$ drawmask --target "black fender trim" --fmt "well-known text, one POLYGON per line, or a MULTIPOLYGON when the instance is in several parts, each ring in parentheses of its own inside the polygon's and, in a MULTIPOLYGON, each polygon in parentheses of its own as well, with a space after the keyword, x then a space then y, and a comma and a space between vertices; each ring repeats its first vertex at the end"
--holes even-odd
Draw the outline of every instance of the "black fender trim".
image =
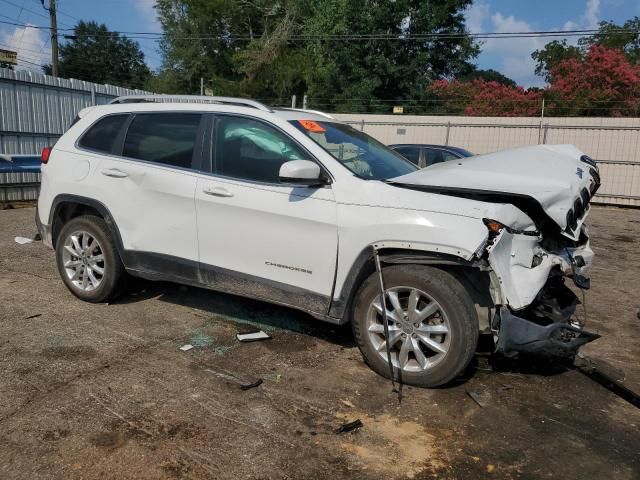
MULTIPOLYGON (((119 229, 107 207, 103 203, 91 198, 69 194, 59 194, 54 199, 49 214, 48 224, 53 234, 53 223, 61 205, 67 203, 86 206, 94 209, 100 213, 111 232, 116 243, 116 247, 125 266, 127 268, 126 254, 119 229)), ((56 239, 52 237, 52 243, 55 243, 56 239)))
MULTIPOLYGON (((340 324, 349 322, 348 313, 349 307, 358 288, 364 279, 375 271, 372 246, 368 246, 361 251, 352 265, 340 291, 339 296, 332 301, 329 312, 330 317, 337 318, 340 324)), ((477 267, 477 264, 456 256, 435 252, 415 250, 391 249, 382 249, 380 253, 380 261, 386 264, 417 264, 440 265, 450 265, 472 267, 477 267)))

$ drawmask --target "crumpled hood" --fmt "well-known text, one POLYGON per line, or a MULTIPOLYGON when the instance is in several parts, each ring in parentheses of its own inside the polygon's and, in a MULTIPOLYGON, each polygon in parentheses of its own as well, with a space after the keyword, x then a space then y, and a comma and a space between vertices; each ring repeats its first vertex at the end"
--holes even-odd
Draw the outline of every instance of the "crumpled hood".
POLYGON ((596 168, 580 159, 585 154, 572 145, 539 145, 513 149, 441 163, 389 180, 390 184, 421 187, 425 190, 437 193, 466 197, 497 203, 512 203, 534 219, 546 221, 550 219, 562 230, 565 236, 576 239, 588 210, 588 201, 600 183, 596 168), (575 223, 567 216, 570 211, 578 210, 575 223))

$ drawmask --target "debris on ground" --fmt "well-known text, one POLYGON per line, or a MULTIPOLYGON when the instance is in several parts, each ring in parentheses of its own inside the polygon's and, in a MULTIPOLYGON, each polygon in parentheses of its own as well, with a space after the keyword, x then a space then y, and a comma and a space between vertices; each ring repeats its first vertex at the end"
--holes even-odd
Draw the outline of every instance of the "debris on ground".
POLYGON ((240 386, 241 390, 245 391, 259 386, 263 383, 263 380, 261 378, 252 383, 245 384, 241 384, 240 386))
POLYGON ((200 332, 196 332, 190 339, 190 344, 195 347, 202 348, 207 347, 212 344, 216 340, 212 337, 204 334, 200 332))
POLYGON ((476 404, 482 408, 484 408, 488 405, 488 401, 491 395, 487 392, 481 392, 477 390, 467 390, 466 393, 476 404))
POLYGON ((363 427, 363 424, 360 419, 357 419, 357 420, 347 423, 342 424, 340 427, 335 430, 335 434, 349 433, 363 427))
POLYGON ((348 400, 344 399, 340 399, 340 402, 346 406, 351 408, 355 408, 353 404, 353 403, 348 400))
POLYGON ((240 333, 236 335, 237 340, 241 342, 250 342, 271 339, 272 337, 268 334, 261 330, 257 330, 255 331, 240 333))
POLYGON ((36 314, 35 314, 25 317, 25 319, 32 319, 37 318, 43 315, 40 313, 36 314))
POLYGON ((181 347, 180 348, 181 351, 185 352, 190 350, 194 348, 194 346, 190 344, 186 344, 181 347))
POLYGON ((34 242, 34 239, 18 236, 14 238, 15 242, 21 245, 32 243, 34 242))

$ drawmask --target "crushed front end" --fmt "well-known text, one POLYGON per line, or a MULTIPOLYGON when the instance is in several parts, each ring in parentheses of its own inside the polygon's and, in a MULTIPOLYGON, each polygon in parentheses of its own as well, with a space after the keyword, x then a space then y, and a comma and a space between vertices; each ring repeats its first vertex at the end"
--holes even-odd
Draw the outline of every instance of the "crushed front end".
POLYGON ((484 220, 489 232, 486 249, 485 258, 489 264, 496 310, 491 326, 497 350, 509 357, 521 352, 553 356, 570 357, 576 354, 581 346, 600 337, 585 330, 584 323, 575 317, 576 307, 585 300, 584 292, 590 288, 589 273, 594 255, 590 245, 588 229, 584 221, 590 209, 590 200, 601 183, 596 167, 590 164, 591 188, 579 190, 572 207, 568 212, 566 225, 532 223, 530 227, 520 230, 512 229, 493 220, 484 220), (573 291, 582 292, 582 301, 573 291), (576 288, 568 288, 568 281, 572 282, 576 288))

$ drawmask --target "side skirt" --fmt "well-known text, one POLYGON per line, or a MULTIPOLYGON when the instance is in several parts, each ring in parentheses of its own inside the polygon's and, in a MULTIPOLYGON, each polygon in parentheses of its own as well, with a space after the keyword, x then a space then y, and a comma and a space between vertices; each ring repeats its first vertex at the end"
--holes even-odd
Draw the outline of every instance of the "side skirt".
POLYGON ((176 257, 149 252, 143 252, 127 250, 123 252, 123 260, 127 270, 131 275, 154 281, 167 281, 260 300, 292 308, 303 311, 318 319, 335 324, 342 324, 342 319, 327 315, 331 300, 329 296, 323 295, 290 285, 218 267, 176 257))

